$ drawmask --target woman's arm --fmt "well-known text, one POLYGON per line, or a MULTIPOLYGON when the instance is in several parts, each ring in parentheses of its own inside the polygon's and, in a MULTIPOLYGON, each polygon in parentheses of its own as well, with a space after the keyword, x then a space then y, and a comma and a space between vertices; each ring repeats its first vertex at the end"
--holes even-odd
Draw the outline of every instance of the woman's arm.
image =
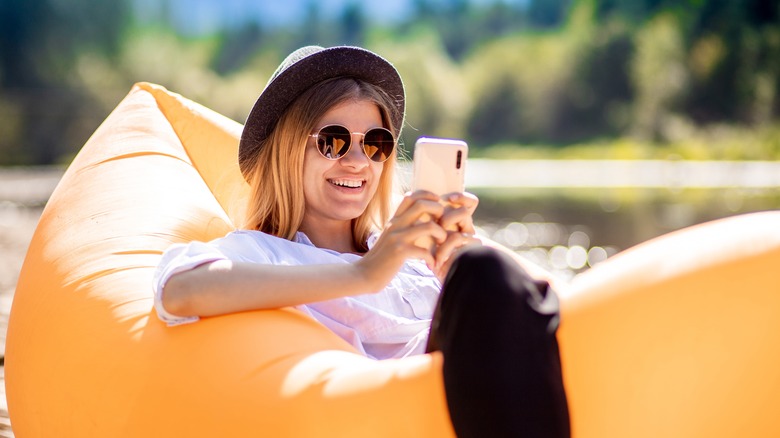
POLYGON ((249 310, 277 308, 321 301, 344 296, 375 292, 367 278, 362 275, 355 264, 338 264, 295 266, 280 266, 233 262, 225 259, 201 265, 196 268, 173 275, 165 284, 162 295, 162 304, 167 311, 176 315, 212 316, 249 310))
POLYGON ((435 261, 429 251, 415 246, 414 242, 421 237, 429 236, 438 242, 443 242, 447 234, 435 221, 421 222, 420 217, 427 215, 438 219, 444 211, 436 196, 424 192, 417 192, 404 198, 390 223, 370 251, 358 261, 350 264, 337 264, 294 266, 283 266, 243 263, 221 260, 204 264, 193 269, 175 274, 164 285, 161 300, 166 311, 174 315, 187 316, 213 316, 249 310, 270 309, 316 302, 342 297, 377 292, 384 288, 397 273, 407 258, 425 259, 432 267, 435 261))

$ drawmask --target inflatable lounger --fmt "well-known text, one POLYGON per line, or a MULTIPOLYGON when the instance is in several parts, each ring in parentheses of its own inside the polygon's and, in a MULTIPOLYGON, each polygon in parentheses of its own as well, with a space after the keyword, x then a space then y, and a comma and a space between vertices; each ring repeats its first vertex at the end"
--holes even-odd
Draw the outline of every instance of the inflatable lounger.
MULTIPOLYGON (((437 437, 452 436, 441 376, 442 357, 438 353, 399 360, 373 361, 361 356, 317 322, 292 309, 250 312, 204 319, 196 324, 167 328, 153 312, 151 278, 161 252, 173 242, 214 239, 234 229, 232 206, 248 190, 235 163, 240 125, 158 86, 138 83, 102 125, 71 164, 45 208, 26 257, 14 299, 7 336, 6 381, 10 418, 17 437, 290 436, 388 437, 411 436, 437 437)), ((645 243, 616 256, 580 276, 562 289, 561 351, 575 437, 780 437, 780 211, 734 217, 690 228, 645 243)))

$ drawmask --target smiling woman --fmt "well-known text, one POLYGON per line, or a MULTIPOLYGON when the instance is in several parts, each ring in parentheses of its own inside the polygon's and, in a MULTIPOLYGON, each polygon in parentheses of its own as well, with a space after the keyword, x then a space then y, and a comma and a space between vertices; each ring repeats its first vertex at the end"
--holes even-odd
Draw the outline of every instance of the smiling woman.
MULTIPOLYGON (((163 251, 172 243, 214 239, 234 229, 243 219, 231 206, 250 191, 235 161, 240 125, 152 84, 139 84, 104 122, 71 165, 47 205, 31 243, 17 287, 8 329, 6 379, 9 411, 16 436, 102 437, 173 436, 335 436, 344 437, 453 436, 443 377, 443 356, 439 352, 383 362, 369 359, 314 319, 293 308, 235 313, 173 328, 166 327, 155 315, 150 282, 163 251)), ((561 354, 572 416, 572 431, 577 437, 738 436, 780 436, 776 413, 780 400, 780 349, 780 277, 775 274, 780 260, 780 212, 767 212, 728 219, 665 236, 607 260, 561 289, 562 309, 561 354)))
POLYGON ((420 190, 400 196, 398 205, 393 192, 397 156, 396 145, 405 115, 405 92, 400 76, 390 62, 365 49, 344 46, 329 48, 311 46, 298 49, 284 60, 258 98, 246 121, 239 146, 238 163, 251 189, 244 229, 210 241, 173 245, 163 254, 154 281, 156 312, 169 325, 192 323, 206 317, 295 306, 329 329, 363 355, 375 359, 399 359, 440 349, 447 360, 443 370, 447 402, 458 435, 513 434, 529 428, 549 436, 568 436, 569 422, 556 339, 558 312, 556 295, 543 278, 532 278, 521 264, 503 252, 478 245, 472 215, 478 203, 476 196, 460 192, 436 194, 420 190), (479 299, 489 287, 491 300, 479 299), (483 369, 484 362, 492 364, 490 373, 483 369), (472 333, 468 338, 457 334, 465 330, 472 333), (494 413, 488 423, 484 410, 494 413), (433 247, 416 242, 433 241, 433 247))

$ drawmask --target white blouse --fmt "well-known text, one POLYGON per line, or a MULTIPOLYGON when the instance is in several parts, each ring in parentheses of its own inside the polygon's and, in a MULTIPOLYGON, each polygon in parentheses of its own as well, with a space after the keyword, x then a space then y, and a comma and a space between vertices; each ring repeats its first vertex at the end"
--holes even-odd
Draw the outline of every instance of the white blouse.
MULTIPOLYGON (((381 292, 341 298, 296 307, 320 322, 367 356, 376 359, 397 358, 424 353, 432 317, 441 288, 440 282, 422 260, 407 260, 393 280, 381 292)), ((162 294, 165 283, 174 274, 194 268, 202 264, 219 260, 279 265, 347 264, 358 260, 362 256, 318 248, 302 233, 298 232, 294 242, 257 231, 240 230, 207 243, 197 241, 186 244, 175 244, 165 251, 154 275, 154 305, 159 318, 170 326, 198 321, 198 316, 179 316, 168 313, 162 305, 162 294)), ((376 234, 368 242, 370 248, 376 240, 376 234)))

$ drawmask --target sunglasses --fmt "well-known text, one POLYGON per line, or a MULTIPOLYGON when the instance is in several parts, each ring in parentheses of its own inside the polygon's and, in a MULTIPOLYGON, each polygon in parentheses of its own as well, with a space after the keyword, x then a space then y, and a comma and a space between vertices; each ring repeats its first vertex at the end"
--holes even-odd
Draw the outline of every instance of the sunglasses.
POLYGON ((358 134, 363 136, 362 148, 367 157, 374 162, 384 162, 389 158, 395 148, 396 142, 392 133, 388 130, 384 128, 373 128, 364 133, 355 132, 353 133, 347 128, 341 125, 333 125, 323 126, 316 134, 309 135, 315 138, 317 149, 324 158, 332 160, 338 160, 344 156, 349 152, 352 142, 352 134, 358 134))

